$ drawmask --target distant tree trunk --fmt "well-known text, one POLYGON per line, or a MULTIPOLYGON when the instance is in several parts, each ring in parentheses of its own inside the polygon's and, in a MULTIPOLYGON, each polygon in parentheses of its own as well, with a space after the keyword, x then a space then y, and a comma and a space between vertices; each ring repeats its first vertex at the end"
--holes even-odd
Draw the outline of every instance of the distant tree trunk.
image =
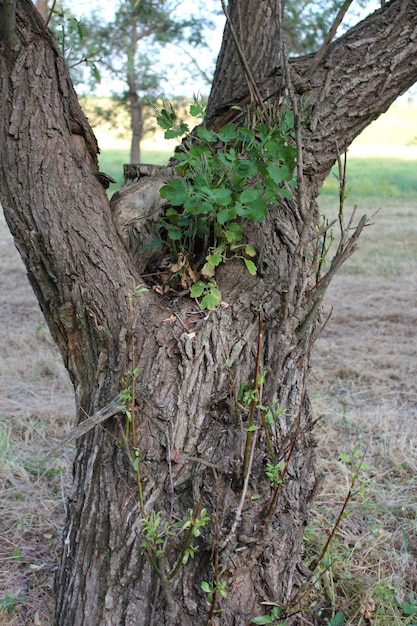
POLYGON ((129 89, 129 102, 131 121, 132 136, 131 139, 130 162, 133 164, 137 164, 141 163, 141 143, 143 136, 143 105, 136 91, 129 89))
MULTIPOLYGON (((193 300, 150 292, 132 300, 132 276, 140 284, 135 263, 115 231, 107 197, 97 180, 96 142, 79 108, 62 59, 30 0, 19 0, 17 42, 14 47, 0 43, 0 146, 0 196, 8 223, 53 336, 60 349, 74 385, 79 423, 113 401, 123 387, 124 374, 137 364, 136 437, 145 512, 161 512, 162 520, 173 524, 204 508, 211 518, 195 540, 200 550, 168 581, 188 531, 165 537, 161 553, 152 564, 144 548, 143 520, 132 462, 120 444, 123 410, 78 439, 61 565, 56 580, 56 626, 157 625, 248 625, 251 616, 264 613, 264 600, 287 604, 305 577, 301 558, 308 497, 314 482, 312 418, 306 387, 310 351, 317 333, 318 307, 327 283, 317 290, 318 212, 315 200, 321 184, 340 151, 417 78, 417 0, 394 0, 332 44, 315 75, 305 78, 312 56, 292 60, 291 69, 298 107, 303 111, 304 172, 298 172, 304 206, 296 198, 271 208, 265 221, 247 231, 259 254, 260 276, 251 277, 237 259, 221 267, 216 276, 225 305, 207 315, 198 311, 193 300), (253 379, 258 360, 265 377, 261 402, 280 407, 273 440, 286 467, 283 484, 276 494, 264 474, 268 453, 262 429, 255 433, 251 472, 244 492, 242 484, 242 459, 247 423, 236 420, 233 390, 253 379), (210 600, 200 584, 214 585, 225 582, 225 598, 217 587, 210 600)), ((279 37, 280 16, 257 0, 233 1, 230 5, 231 19, 245 29, 241 36, 252 73, 265 99, 284 94, 276 42, 269 49, 268 38, 279 37), (246 11, 258 28, 250 29, 246 11)), ((229 106, 249 99, 227 28, 209 106, 209 123, 215 127, 238 113, 229 106)))
POLYGON ((127 53, 127 75, 129 110, 130 114, 132 134, 131 138, 130 161, 133 164, 139 164, 141 161, 141 143, 143 136, 143 107, 137 91, 137 81, 135 73, 135 57, 138 38, 136 22, 131 25, 131 41, 127 53))
POLYGON ((36 0, 35 5, 40 14, 44 20, 45 22, 47 19, 49 14, 48 1, 49 0, 36 0))

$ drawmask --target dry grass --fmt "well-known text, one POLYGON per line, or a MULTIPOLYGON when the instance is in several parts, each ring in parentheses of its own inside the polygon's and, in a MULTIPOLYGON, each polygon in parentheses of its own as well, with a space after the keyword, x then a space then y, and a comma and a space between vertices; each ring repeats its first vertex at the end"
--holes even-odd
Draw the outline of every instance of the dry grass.
POLYGON ((403 625, 417 622, 417 615, 410 618, 402 614, 401 603, 411 592, 417 595, 417 519, 416 496, 417 444, 417 346, 416 330, 417 310, 417 232, 415 218, 416 207, 391 206, 381 210, 372 227, 368 228, 358 251, 336 278, 328 293, 325 309, 333 309, 332 316, 315 348, 310 385, 316 412, 322 416, 317 431, 320 470, 323 478, 320 492, 314 503, 307 551, 313 560, 319 545, 336 516, 350 485, 352 467, 338 459, 339 452, 351 455, 355 447, 365 453, 369 471, 363 472, 359 478, 365 481, 363 492, 352 499, 330 550, 330 567, 320 585, 331 612, 340 611, 348 618, 348 624, 403 625))
MULTIPOLYGON (((337 459, 340 452, 350 454, 357 445, 365 454, 370 470, 361 474, 362 491, 353 497, 329 551, 328 568, 316 582, 309 599, 321 624, 340 610, 347 619, 346 624, 384 626, 413 624, 417 619, 403 616, 400 604, 410 591, 417 593, 416 449, 417 433, 417 349, 416 330, 417 310, 416 205, 407 207, 391 205, 378 216, 373 227, 367 229, 359 251, 335 280, 326 299, 325 311, 333 307, 333 314, 315 348, 310 383, 315 411, 323 416, 317 428, 319 469, 323 477, 306 534, 306 556, 313 564, 349 487, 353 467, 337 459)), ((6 227, 0 222, 1 287, 0 435, 0 600, 15 594, 23 598, 10 613, 3 611, 0 624, 49 624, 53 603, 52 580, 58 562, 65 489, 69 482, 70 455, 62 457, 50 467, 38 470, 38 463, 56 439, 62 439, 69 429, 74 411, 70 384, 49 336, 6 227)))
POLYGON ((0 426, 0 600, 4 604, 0 614, 0 624, 50 624, 53 607, 53 575, 57 566, 64 507, 63 493, 70 480, 69 473, 70 464, 67 456, 44 468, 39 462, 51 445, 51 440, 63 437, 68 431, 74 415, 73 395, 67 375, 43 321, 43 317, 27 280, 21 260, 15 249, 1 212, 0 227, 0 426), (25 600, 17 602, 13 611, 13 594, 25 600))

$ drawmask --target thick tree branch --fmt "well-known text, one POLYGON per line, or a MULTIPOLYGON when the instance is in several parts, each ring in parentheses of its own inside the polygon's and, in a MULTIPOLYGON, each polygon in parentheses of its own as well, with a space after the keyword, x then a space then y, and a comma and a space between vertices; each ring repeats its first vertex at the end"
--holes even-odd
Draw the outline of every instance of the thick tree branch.
POLYGON ((64 64, 48 32, 42 33, 43 21, 31 2, 21 0, 18 4, 17 39, 12 58, 5 46, 0 45, 0 85, 2 96, 0 103, 0 144, 2 148, 0 167, 1 200, 7 221, 26 266, 29 278, 54 338, 60 349, 74 385, 78 391, 78 402, 88 414, 92 414, 106 402, 105 396, 114 385, 114 397, 119 390, 111 372, 122 371, 127 350, 124 338, 130 331, 126 297, 131 284, 129 276, 136 271, 114 227, 106 194, 97 180, 97 145, 93 134, 79 105, 64 64), (108 306, 119 313, 114 319, 108 317, 108 306), (96 388, 95 397, 87 400, 88 389, 96 388), (114 299, 113 307, 108 301, 114 299))
MULTIPOLYGON (((337 157, 338 150, 347 148, 358 134, 390 106, 394 100, 417 80, 417 0, 395 0, 370 16, 331 45, 308 85, 309 91, 301 98, 305 108, 304 144, 306 157, 305 168, 324 179, 337 157)), ((293 60, 292 67, 301 80, 311 62, 309 56, 293 60)))
MULTIPOLYGON (((315 58, 315 54, 292 59, 290 63, 294 86, 298 94, 304 123, 303 128, 305 163, 305 173, 311 173, 320 184, 329 172, 337 157, 338 150, 347 148, 358 134, 390 106, 395 99, 417 81, 417 0, 392 0, 328 46, 326 53, 310 78, 305 78, 315 58)), ((216 74, 221 82, 221 95, 231 96, 227 101, 221 98, 215 89, 210 96, 208 121, 209 125, 217 127, 230 120, 237 113, 230 110, 231 105, 245 105, 251 100, 246 90, 242 89, 243 81, 231 71, 227 71, 220 67, 216 74)), ((265 99, 272 99, 281 93, 282 77, 282 68, 265 56, 270 71, 252 71, 258 82, 260 91, 265 99)), ((226 49, 221 52, 219 63, 227 53, 226 49)))

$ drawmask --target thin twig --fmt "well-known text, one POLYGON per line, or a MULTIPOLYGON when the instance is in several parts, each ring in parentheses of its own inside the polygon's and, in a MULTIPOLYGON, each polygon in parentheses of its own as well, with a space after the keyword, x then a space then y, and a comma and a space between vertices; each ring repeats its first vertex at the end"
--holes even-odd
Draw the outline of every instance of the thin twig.
POLYGON ((353 2, 353 0, 345 0, 345 1, 339 10, 331 27, 322 45, 319 49, 313 61, 308 68, 306 74, 307 77, 311 77, 317 69, 326 53, 332 40, 333 39, 340 24, 348 10, 353 2))
POLYGON ((263 332, 263 326, 262 311, 260 308, 258 315, 258 332, 257 351, 254 375, 254 386, 253 397, 251 403, 248 424, 243 464, 243 477, 245 479, 248 471, 250 448, 251 450, 251 442, 253 434, 254 418, 256 408, 260 402, 259 383, 260 369, 262 352, 263 332))
POLYGON ((87 433, 95 427, 99 425, 106 420, 114 416, 123 411, 121 394, 119 394, 116 398, 106 405, 92 416, 90 416, 75 428, 65 439, 52 449, 49 453, 43 460, 44 463, 51 458, 55 457, 60 452, 70 443, 71 443, 87 433))
MULTIPOLYGON (((297 418, 296 427, 291 442, 288 452, 288 455, 283 469, 280 477, 280 481, 276 487, 267 512, 265 516, 265 522, 269 522, 271 518, 275 508, 277 501, 279 495, 283 487, 284 480, 288 470, 290 461, 292 457, 299 433, 301 420, 301 408, 297 418)), ((301 400, 302 404, 304 401, 304 389, 301 400)))
POLYGON ((49 12, 49 14, 42 31, 41 34, 42 37, 45 33, 48 27, 53 14, 54 13, 57 0, 53 0, 52 6, 49 12))
POLYGON ((248 470, 244 482, 241 495, 240 502, 235 514, 235 518, 232 526, 230 531, 220 547, 222 551, 231 540, 235 537, 236 531, 240 521, 242 514, 245 499, 248 487, 250 477, 256 443, 257 435, 257 431, 254 431, 254 436, 253 436, 248 465, 248 470))
POLYGON ((224 0, 221 0, 222 8, 231 32, 234 43, 235 43, 239 59, 242 65, 251 98, 265 114, 265 108, 263 100, 258 88, 241 46, 236 32, 232 22, 224 0))
MULTIPOLYGON (((323 560, 330 544, 336 532, 345 513, 346 508, 353 494, 353 489, 362 467, 368 450, 369 442, 362 456, 362 458, 356 467, 347 493, 335 522, 330 532, 313 569, 303 584, 290 601, 287 606, 289 609, 294 606, 295 602, 301 598, 307 591, 308 584, 312 579, 320 564, 323 560)), ((286 618, 286 615, 281 616, 286 618)))

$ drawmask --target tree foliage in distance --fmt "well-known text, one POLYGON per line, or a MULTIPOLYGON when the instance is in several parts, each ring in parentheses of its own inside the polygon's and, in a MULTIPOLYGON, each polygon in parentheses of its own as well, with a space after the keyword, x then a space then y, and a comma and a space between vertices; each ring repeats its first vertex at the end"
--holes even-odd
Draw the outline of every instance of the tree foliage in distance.
POLYGON ((102 60, 102 48, 99 43, 89 36, 89 32, 90 24, 83 18, 79 19, 74 15, 72 11, 63 4, 58 4, 52 10, 52 15, 49 24, 50 28, 54 32, 63 57, 71 73, 72 80, 75 86, 82 82, 87 82, 92 89, 101 81, 100 68, 102 60), (89 69, 87 73, 83 70, 89 69))
POLYGON ((116 97, 117 103, 126 108, 129 114, 132 134, 131 151, 131 163, 140 162, 140 143, 145 131, 144 106, 148 99, 161 94, 164 90, 164 83, 169 83, 169 69, 164 59, 164 50, 167 46, 185 44, 192 50, 204 46, 204 27, 210 26, 210 21, 190 14, 185 18, 178 17, 177 4, 171 0, 122 0, 119 4, 112 21, 104 23, 95 12, 86 22, 89 42, 94 42, 101 52, 103 73, 108 74, 109 78, 121 85, 121 90, 116 97))
MULTIPOLYGON (((288 49, 291 54, 305 54, 313 52, 324 40, 342 3, 341 0, 295 0, 287 0, 285 4, 285 11, 283 27, 288 49)), ((357 7, 362 8, 370 3, 366 0, 356 0, 357 7)))
MULTIPOLYGON (((140 142, 146 134, 155 127, 148 122, 154 117, 146 104, 165 92, 170 80, 170 68, 160 60, 164 47, 170 44, 178 45, 187 44, 183 51, 189 72, 194 71, 202 77, 203 83, 209 85, 211 78, 199 65, 200 49, 207 46, 204 37, 205 29, 214 26, 207 15, 216 13, 216 3, 205 4, 205 16, 178 19, 175 14, 176 4, 168 0, 149 0, 145 2, 134 0, 121 0, 113 20, 106 22, 98 9, 89 16, 77 19, 71 11, 62 4, 54 10, 55 15, 51 25, 55 32, 75 83, 87 82, 92 92, 103 75, 123 86, 120 91, 110 94, 115 106, 104 108, 98 106, 95 110, 96 118, 115 124, 115 113, 121 109, 127 111, 131 133, 131 162, 140 162, 140 142), (88 76, 78 71, 86 66, 90 69, 88 76)), ((287 0, 283 27, 289 52, 293 54, 306 54, 316 49, 323 41, 341 4, 340 0, 287 0)), ((362 8, 367 4, 367 0, 358 0, 357 7, 362 8)))

